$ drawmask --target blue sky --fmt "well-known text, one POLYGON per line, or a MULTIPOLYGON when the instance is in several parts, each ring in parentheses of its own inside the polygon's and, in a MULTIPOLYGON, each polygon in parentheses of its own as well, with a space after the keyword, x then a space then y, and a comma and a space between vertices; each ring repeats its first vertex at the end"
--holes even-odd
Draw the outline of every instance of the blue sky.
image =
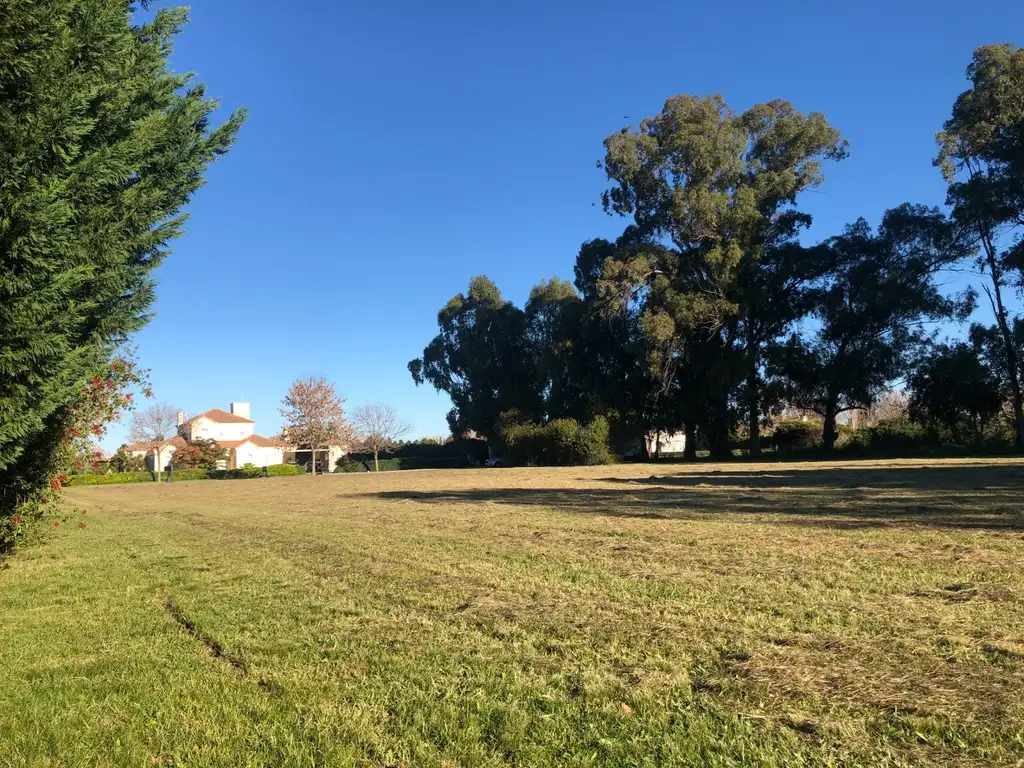
MULTIPOLYGON (((810 0, 774 3, 746 0, 725 4, 652 0, 642 4, 588 0, 549 2, 373 2, 201 0, 172 57, 175 69, 194 71, 226 110, 246 105, 250 115, 233 152, 210 171, 207 185, 195 198, 186 235, 160 270, 155 317, 137 339, 142 364, 150 369, 155 396, 192 413, 247 399, 261 434, 273 434, 281 424, 277 408, 291 380, 302 374, 325 374, 352 406, 377 400, 396 405, 421 436, 446 432, 447 397, 413 383, 405 366, 436 333, 436 311, 476 274, 486 273, 518 304, 541 277, 570 277, 579 243, 597 236, 615 237, 625 224, 602 213, 598 197, 607 182, 597 166, 604 136, 656 113, 669 95, 722 93, 737 111, 772 98, 790 99, 802 111, 822 111, 851 143, 849 159, 826 168, 826 184, 801 202, 815 216, 814 238, 827 237, 861 215, 876 223, 884 210, 905 201, 942 204, 945 185, 932 163, 935 134, 966 84, 964 70, 976 45, 1024 41, 1024 4, 1011 0, 914 0, 857 2, 840 7, 810 0)), ((124 439, 124 425, 114 425, 103 445, 114 448, 124 439)))

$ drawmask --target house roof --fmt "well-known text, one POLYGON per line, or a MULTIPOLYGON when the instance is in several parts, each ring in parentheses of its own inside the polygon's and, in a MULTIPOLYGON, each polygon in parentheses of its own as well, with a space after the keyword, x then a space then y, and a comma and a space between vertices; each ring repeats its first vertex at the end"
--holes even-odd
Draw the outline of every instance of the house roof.
POLYGON ((252 420, 241 417, 223 410, 215 408, 195 416, 187 420, 184 424, 189 424, 203 418, 205 418, 216 423, 256 423, 252 420))
MULTIPOLYGON (((289 447, 288 443, 272 438, 268 438, 257 435, 253 435, 243 439, 235 440, 214 440, 222 448, 233 449, 247 443, 260 447, 289 447)), ((149 451, 173 445, 176 449, 184 447, 187 443, 183 437, 177 436, 163 441, 152 441, 133 444, 126 446, 126 450, 133 452, 149 451)))
POLYGON ((253 435, 246 438, 238 440, 223 440, 215 441, 222 447, 231 449, 236 448, 244 444, 249 443, 259 447, 288 447, 288 444, 282 441, 257 435, 253 435))

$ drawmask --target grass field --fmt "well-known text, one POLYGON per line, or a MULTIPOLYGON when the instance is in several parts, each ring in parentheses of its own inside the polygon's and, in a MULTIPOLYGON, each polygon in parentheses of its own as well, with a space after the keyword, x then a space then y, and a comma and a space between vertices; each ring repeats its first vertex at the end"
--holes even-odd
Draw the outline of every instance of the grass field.
POLYGON ((561 469, 437 471, 77 488, 68 497, 88 510, 86 530, 67 525, 0 566, 0 766, 639 766, 1011 766, 1024 760, 1024 464, 1011 462, 843 464, 629 466, 561 469))

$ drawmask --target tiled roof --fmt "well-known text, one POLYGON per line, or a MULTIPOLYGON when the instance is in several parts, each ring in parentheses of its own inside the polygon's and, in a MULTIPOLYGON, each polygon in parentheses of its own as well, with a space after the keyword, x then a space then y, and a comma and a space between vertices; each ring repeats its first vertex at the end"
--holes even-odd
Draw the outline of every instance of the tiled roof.
POLYGON ((220 409, 212 409, 197 415, 187 420, 185 424, 191 423, 201 418, 205 418, 216 423, 255 423, 254 421, 230 413, 220 409))
POLYGON ((238 440, 224 440, 216 441, 220 446, 230 449, 236 448, 244 444, 249 443, 258 447, 288 447, 288 444, 281 441, 256 435, 253 435, 246 438, 238 440))

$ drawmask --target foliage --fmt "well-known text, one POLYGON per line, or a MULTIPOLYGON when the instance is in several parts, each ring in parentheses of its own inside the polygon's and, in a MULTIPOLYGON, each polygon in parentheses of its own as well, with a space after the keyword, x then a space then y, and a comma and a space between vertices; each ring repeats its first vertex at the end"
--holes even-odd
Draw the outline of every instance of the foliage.
POLYGON ((821 422, 808 420, 789 419, 776 422, 768 442, 781 453, 788 453, 813 449, 821 446, 822 430, 821 422))
POLYGON ((140 372, 116 351, 146 321, 153 298, 152 272, 167 255, 167 243, 181 233, 185 219, 182 209, 201 185, 208 164, 227 151, 244 117, 238 112, 217 129, 209 125, 216 105, 188 73, 174 74, 168 64, 172 40, 188 19, 185 8, 160 8, 148 22, 133 23, 134 3, 99 0, 51 0, 28 3, 5 3, 0 16, 0 165, 0 232, 0 521, 26 511, 68 466, 67 444, 79 435, 99 430, 124 407, 128 387, 142 385, 140 372))
POLYGON ((529 466, 561 466, 606 464, 612 461, 609 445, 609 423, 604 417, 598 417, 585 427, 572 419, 557 419, 542 425, 523 420, 520 413, 506 412, 499 421, 497 429, 503 459, 512 465, 529 466))
POLYGON ((167 477, 168 480, 178 481, 195 480, 200 480, 209 479, 210 475, 210 468, 198 467, 184 468, 180 469, 176 468, 167 477))
POLYGON ((131 405, 132 395, 127 389, 145 386, 146 379, 127 351, 113 360, 102 375, 93 376, 81 388, 74 403, 61 413, 62 432, 55 434, 39 434, 40 439, 31 452, 22 452, 15 461, 0 470, 0 553, 14 544, 25 525, 39 520, 49 512, 67 478, 66 473, 74 464, 75 457, 93 438, 105 434, 105 426, 131 405))
POLYGON ((925 424, 905 417, 882 421, 873 427, 851 430, 844 435, 838 446, 846 454, 885 457, 935 454, 940 451, 945 441, 942 433, 925 424))
POLYGON ((103 474, 92 474, 76 475, 68 478, 67 486, 98 485, 149 482, 155 481, 153 473, 146 471, 134 471, 103 474))
POLYGON ((133 413, 129 430, 129 439, 136 443, 164 441, 174 436, 177 432, 177 417, 178 409, 169 403, 161 402, 152 404, 133 413))
POLYGON ((827 251, 831 268, 816 292, 814 315, 821 325, 810 339, 798 333, 772 351, 773 370, 787 383, 786 394, 791 403, 820 415, 823 420, 823 447, 830 449, 837 438, 836 417, 846 411, 869 407, 891 381, 911 369, 915 354, 928 339, 921 322, 966 315, 972 307, 971 295, 951 299, 940 292, 935 282, 936 273, 962 257, 964 245, 955 226, 936 209, 905 205, 886 213, 876 235, 863 218, 829 241, 827 251))
POLYGON ((311 451, 313 475, 316 469, 316 451, 334 445, 348 447, 356 441, 356 436, 345 415, 344 399, 338 396, 334 385, 325 378, 311 376, 298 379, 291 385, 280 410, 285 422, 281 435, 288 442, 311 451))
POLYGON ((372 454, 375 464, 379 464, 379 458, 381 453, 392 449, 400 438, 412 431, 412 425, 401 420, 396 409, 392 406, 380 403, 362 405, 352 413, 352 423, 359 441, 359 448, 372 454))
POLYGON ((171 458, 171 463, 175 471, 175 478, 179 469, 196 468, 217 469, 219 464, 227 460, 228 456, 228 450, 224 448, 214 440, 205 438, 197 438, 176 449, 171 458))
POLYGON ((1024 284, 1024 174, 1024 50, 1008 44, 983 46, 976 50, 967 71, 972 87, 957 97, 951 116, 938 135, 939 153, 935 162, 948 182, 947 203, 951 206, 955 220, 972 235, 979 248, 978 265, 989 279, 984 287, 996 320, 997 342, 1002 348, 1000 355, 1002 366, 996 370, 1010 396, 1018 449, 1024 449, 1024 396, 1021 373, 1022 361, 1018 345, 1013 338, 1015 320, 1004 300, 1004 290, 1011 284, 1010 275, 1016 271, 1018 287, 1024 284))
POLYGON ((305 469, 302 465, 296 464, 279 464, 277 465, 269 465, 267 468, 267 475, 271 477, 286 476, 294 476, 304 474, 305 469))
POLYGON ((527 320, 524 313, 502 297, 497 287, 485 275, 472 278, 467 293, 454 296, 438 313, 437 320, 440 332, 425 348, 421 357, 410 362, 408 368, 416 385, 428 383, 450 395, 453 405, 447 419, 452 432, 459 437, 468 431, 489 435, 499 413, 512 408, 522 408, 533 413, 540 412, 541 401, 525 338, 527 320))
POLYGON ((140 471, 145 468, 145 458, 131 453, 127 450, 127 446, 122 444, 109 460, 109 466, 112 471, 120 473, 140 471))
MULTIPOLYGON (((247 464, 240 468, 229 470, 209 469, 201 467, 174 470, 172 477, 174 481, 198 480, 207 479, 217 480, 234 479, 251 479, 263 476, 263 468, 247 464)), ((72 486, 85 485, 100 485, 149 482, 155 481, 154 474, 147 471, 102 474, 98 475, 78 475, 70 477, 66 485, 72 486)), ((305 471, 302 466, 289 464, 267 466, 267 476, 274 477, 303 475, 305 471)))
POLYGON ((632 242, 604 261, 597 288, 607 311, 634 315, 643 340, 653 385, 652 427, 674 430, 681 418, 690 422, 703 417, 717 453, 726 449, 728 428, 722 379, 733 380, 745 366, 755 446, 759 413, 759 357, 761 347, 800 313, 794 302, 801 275, 792 276, 791 262, 805 262, 795 236, 811 219, 796 208, 798 195, 823 183, 822 162, 846 157, 846 144, 820 113, 803 114, 781 99, 757 105, 738 115, 720 97, 679 96, 668 99, 661 113, 642 122, 638 131, 624 130, 605 138, 605 169, 613 185, 602 197, 606 211, 633 217, 632 242))
POLYGON ((983 441, 987 426, 998 414, 1002 405, 998 379, 982 361, 972 347, 964 343, 940 345, 921 364, 910 379, 912 395, 910 402, 910 415, 917 421, 941 425, 947 429, 956 443, 978 444, 983 441))

